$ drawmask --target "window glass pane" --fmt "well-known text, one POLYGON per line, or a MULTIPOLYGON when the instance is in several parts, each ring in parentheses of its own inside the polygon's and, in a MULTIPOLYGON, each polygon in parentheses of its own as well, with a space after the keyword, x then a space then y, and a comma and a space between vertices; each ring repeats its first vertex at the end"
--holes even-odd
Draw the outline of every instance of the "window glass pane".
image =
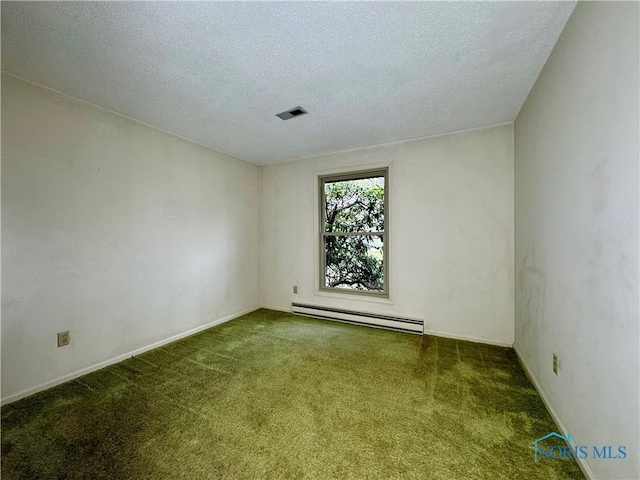
POLYGON ((383 236, 363 235, 350 235, 348 236, 324 236, 324 246, 326 258, 325 287, 376 292, 382 292, 384 288, 383 247, 383 236))
POLYGON ((325 205, 325 219, 324 232, 359 232, 384 231, 384 176, 362 179, 328 182, 324 183, 325 205))

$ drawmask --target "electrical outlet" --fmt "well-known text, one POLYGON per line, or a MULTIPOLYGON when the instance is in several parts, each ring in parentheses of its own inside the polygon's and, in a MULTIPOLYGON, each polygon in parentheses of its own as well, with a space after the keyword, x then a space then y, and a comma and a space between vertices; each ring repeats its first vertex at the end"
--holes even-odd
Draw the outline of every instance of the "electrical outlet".
POLYGON ((554 352, 553 357, 553 372, 557 375, 558 375, 559 365, 559 361, 558 357, 554 352))
POLYGON ((65 346, 70 344, 70 335, 69 331, 63 331, 65 332, 61 332, 57 333, 57 346, 60 347, 65 346))
POLYGON ((293 286, 293 293, 296 294, 298 293, 298 286, 293 286))

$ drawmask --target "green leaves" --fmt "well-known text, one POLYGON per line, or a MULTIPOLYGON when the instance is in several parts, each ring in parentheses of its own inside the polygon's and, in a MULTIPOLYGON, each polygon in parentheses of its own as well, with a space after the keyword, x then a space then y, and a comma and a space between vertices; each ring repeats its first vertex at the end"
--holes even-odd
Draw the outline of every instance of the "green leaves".
POLYGON ((374 178, 334 182, 325 184, 325 232, 355 232, 384 231, 384 176, 374 178))
POLYGON ((384 199, 385 192, 384 185, 385 178, 380 177, 329 182, 324 184, 324 212, 325 216, 324 231, 334 235, 324 235, 325 273, 325 287, 340 288, 379 292, 384 291, 384 237, 380 233, 385 232, 384 199))
POLYGON ((383 253, 381 236, 331 236, 325 237, 325 247, 326 263, 325 278, 327 287, 337 287, 369 291, 383 291, 384 285, 383 253))

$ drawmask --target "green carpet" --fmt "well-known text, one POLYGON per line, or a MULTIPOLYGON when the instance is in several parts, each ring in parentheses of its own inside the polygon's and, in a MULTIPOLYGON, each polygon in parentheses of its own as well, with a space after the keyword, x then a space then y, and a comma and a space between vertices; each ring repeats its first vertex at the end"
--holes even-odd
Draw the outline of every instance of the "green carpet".
POLYGON ((536 392, 522 370, 512 349, 428 336, 420 336, 306 318, 267 310, 261 310, 2 407, 2 479, 233 479, 322 478, 525 479, 583 478, 575 461, 547 459, 534 463, 531 441, 557 429, 536 392))

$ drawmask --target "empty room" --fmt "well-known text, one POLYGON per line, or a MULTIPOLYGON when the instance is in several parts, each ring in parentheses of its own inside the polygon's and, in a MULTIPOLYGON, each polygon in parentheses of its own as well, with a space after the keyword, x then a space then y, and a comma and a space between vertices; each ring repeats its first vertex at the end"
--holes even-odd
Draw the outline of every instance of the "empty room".
POLYGON ((640 37, 640 2, 25 2, 1 1, 1 475, 7 479, 640 479, 640 265, 640 37))

